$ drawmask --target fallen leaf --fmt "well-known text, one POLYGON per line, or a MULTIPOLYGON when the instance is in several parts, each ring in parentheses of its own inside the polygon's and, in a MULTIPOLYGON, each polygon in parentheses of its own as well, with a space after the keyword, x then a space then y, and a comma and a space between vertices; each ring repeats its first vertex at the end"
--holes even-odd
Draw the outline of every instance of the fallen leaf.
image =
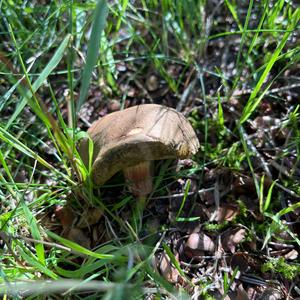
POLYGON ((232 221, 239 213, 239 207, 237 206, 231 205, 227 204, 229 205, 224 205, 220 207, 216 210, 213 208, 211 208, 210 213, 214 215, 214 219, 209 219, 212 221, 216 221, 220 223, 224 222, 225 221, 232 221))
POLYGON ((75 219, 75 215, 73 211, 70 207, 66 206, 57 206, 54 213, 62 225, 64 229, 71 227, 75 219))
POLYGON ((213 253, 215 249, 215 245, 212 239, 207 235, 203 233, 192 233, 189 237, 185 245, 185 254, 189 257, 198 256, 203 254, 203 250, 208 252, 213 253))
POLYGON ((237 229, 232 231, 228 231, 222 235, 221 240, 222 246, 225 251, 229 251, 232 253, 234 253, 237 245, 244 239, 246 234, 246 230, 242 228, 241 229, 237 229))
POLYGON ((297 259, 299 254, 298 251, 297 251, 294 249, 290 251, 286 254, 284 256, 286 259, 293 260, 297 259))
POLYGON ((147 90, 151 92, 157 90, 159 85, 158 80, 158 78, 154 75, 149 75, 151 76, 147 77, 146 84, 147 90))
POLYGON ((237 287, 237 295, 235 300, 249 300, 247 293, 243 287, 242 283, 241 285, 240 283, 237 287))
POLYGON ((160 259, 159 265, 159 269, 161 273, 166 280, 171 283, 176 283, 178 282, 180 277, 181 277, 179 271, 173 266, 169 257, 165 252, 163 252, 160 259))

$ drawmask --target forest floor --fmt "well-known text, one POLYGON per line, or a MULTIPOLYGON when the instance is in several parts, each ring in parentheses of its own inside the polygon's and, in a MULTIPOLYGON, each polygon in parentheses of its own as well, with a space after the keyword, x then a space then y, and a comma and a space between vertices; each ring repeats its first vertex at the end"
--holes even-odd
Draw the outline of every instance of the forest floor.
POLYGON ((2 0, 0 4, 0 110, 1 114, 0 127, 0 295, 17 299, 295 299, 300 299, 300 100, 300 8, 296 1, 221 1, 217 0, 161 1, 106 1, 18 1, 2 0), (138 202, 130 192, 122 174, 117 174, 98 189, 90 180, 91 169, 84 166, 76 148, 92 123, 112 112, 147 103, 154 103, 174 108, 190 121, 200 142, 199 152, 190 159, 156 161, 153 172, 154 188, 148 197, 141 217, 138 202))

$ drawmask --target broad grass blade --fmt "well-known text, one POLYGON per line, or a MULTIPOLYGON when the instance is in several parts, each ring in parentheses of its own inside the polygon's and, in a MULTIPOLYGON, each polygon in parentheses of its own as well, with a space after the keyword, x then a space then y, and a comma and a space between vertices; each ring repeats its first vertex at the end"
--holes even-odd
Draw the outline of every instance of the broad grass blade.
POLYGON ((97 62, 100 46, 101 37, 105 26, 107 14, 108 14, 108 9, 107 4, 105 0, 99 0, 94 13, 94 17, 91 34, 88 44, 86 63, 83 71, 81 84, 80 95, 77 107, 77 112, 83 104, 87 96, 91 77, 92 73, 94 67, 97 62))
MULTIPOLYGON (((36 92, 46 79, 56 67, 61 60, 64 54, 65 50, 69 43, 71 36, 72 35, 67 35, 51 59, 37 79, 33 84, 32 87, 33 91, 36 92)), ((22 111, 26 105, 28 100, 28 99, 32 97, 32 93, 29 89, 26 94, 26 97, 23 97, 20 103, 11 117, 8 121, 5 128, 8 129, 22 111)))

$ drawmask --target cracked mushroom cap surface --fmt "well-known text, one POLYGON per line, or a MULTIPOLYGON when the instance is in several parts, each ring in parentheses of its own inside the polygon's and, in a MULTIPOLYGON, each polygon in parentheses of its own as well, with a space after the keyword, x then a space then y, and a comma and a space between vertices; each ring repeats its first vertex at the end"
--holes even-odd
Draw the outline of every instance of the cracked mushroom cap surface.
MULTIPOLYGON (((102 185, 115 174, 120 171, 145 161, 160 160, 164 159, 177 158, 183 159, 191 156, 197 152, 199 147, 199 142, 194 130, 189 122, 182 114, 171 108, 155 104, 145 104, 131 107, 117 112, 109 114, 92 124, 88 131, 88 133, 94 144, 92 171, 93 182, 98 186, 102 185)), ((88 162, 88 142, 86 138, 81 143, 79 147, 79 151, 86 166, 88 162)))

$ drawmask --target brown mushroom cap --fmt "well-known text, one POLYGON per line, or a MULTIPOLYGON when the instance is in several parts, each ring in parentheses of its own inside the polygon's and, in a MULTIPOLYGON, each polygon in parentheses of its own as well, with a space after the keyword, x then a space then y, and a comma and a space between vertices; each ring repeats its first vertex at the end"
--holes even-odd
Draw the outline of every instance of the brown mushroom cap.
MULTIPOLYGON (((109 114, 94 123, 87 132, 94 143, 94 149, 92 169, 92 174, 94 183, 99 186, 103 184, 115 174, 119 171, 146 161, 174 158, 179 158, 183 159, 189 157, 197 152, 199 147, 199 142, 191 125, 182 114, 171 108, 155 104, 146 104, 136 106, 120 111, 109 114)), ((87 139, 81 143, 79 150, 85 163, 87 163, 88 150, 87 145, 87 139)))

